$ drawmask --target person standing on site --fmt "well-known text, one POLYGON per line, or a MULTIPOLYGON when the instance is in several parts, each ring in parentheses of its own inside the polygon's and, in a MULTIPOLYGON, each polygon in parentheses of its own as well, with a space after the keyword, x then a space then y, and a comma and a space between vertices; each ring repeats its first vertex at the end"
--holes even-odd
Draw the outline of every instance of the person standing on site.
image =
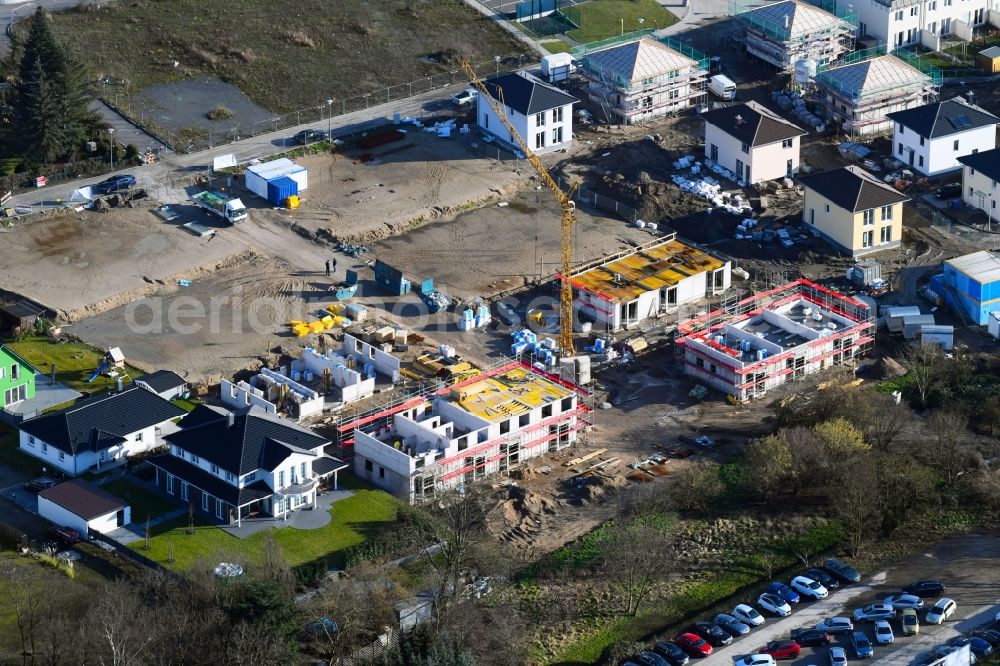
POLYGON ((331 265, 330 260, 326 260, 325 265, 326 275, 328 278, 331 274, 331 265))
POLYGON ((332 262, 332 270, 335 275, 337 268, 337 259, 333 257, 332 262))

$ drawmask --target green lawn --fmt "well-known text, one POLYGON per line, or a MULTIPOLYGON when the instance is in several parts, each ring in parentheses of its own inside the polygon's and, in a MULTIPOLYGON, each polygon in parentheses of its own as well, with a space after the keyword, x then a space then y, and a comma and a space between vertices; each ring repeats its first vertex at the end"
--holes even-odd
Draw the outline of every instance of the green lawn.
POLYGON ((201 561, 207 563, 221 561, 220 557, 225 557, 245 563, 252 562, 259 556, 266 534, 273 534, 289 564, 293 566, 327 556, 336 564, 344 549, 362 542, 395 520, 398 506, 396 499, 381 491, 363 490, 333 505, 333 520, 325 527, 314 530, 299 530, 289 527, 262 532, 245 539, 237 539, 215 526, 197 522, 194 534, 187 534, 187 515, 152 528, 151 550, 145 551, 143 540, 131 545, 136 551, 173 569, 186 570, 201 561), (167 563, 168 549, 172 545, 174 562, 167 563))
MULTIPOLYGON (((93 383, 87 383, 87 379, 99 365, 103 354, 99 350, 83 343, 71 342, 52 343, 46 337, 34 336, 19 341, 7 343, 15 352, 29 362, 40 372, 47 374, 54 362, 56 369, 56 380, 70 388, 80 391, 93 392, 115 386, 114 380, 102 375, 96 378, 93 383)), ((136 378, 145 373, 127 365, 125 369, 129 377, 136 378)))
POLYGON ((588 2, 563 10, 580 28, 566 32, 568 36, 581 43, 591 42, 616 36, 641 29, 660 29, 676 23, 679 19, 655 0, 592 0, 588 2), (639 18, 645 19, 640 26, 639 18))
POLYGON ((551 54, 567 52, 571 51, 573 47, 568 43, 562 40, 554 40, 550 41, 545 41, 541 42, 541 46, 551 54))
POLYGON ((195 407, 202 403, 197 398, 193 398, 185 399, 178 398, 171 401, 174 405, 188 412, 192 411, 195 407))
POLYGON ((131 515, 132 521, 138 524, 143 524, 147 518, 155 518, 166 513, 183 507, 157 495, 146 489, 123 478, 103 484, 102 488, 123 499, 129 501, 131 508, 131 515))

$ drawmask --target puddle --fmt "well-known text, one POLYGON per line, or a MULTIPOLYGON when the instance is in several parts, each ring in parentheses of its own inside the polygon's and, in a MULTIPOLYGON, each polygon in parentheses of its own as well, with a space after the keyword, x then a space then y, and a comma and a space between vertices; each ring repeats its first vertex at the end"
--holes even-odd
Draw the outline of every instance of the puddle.
POLYGON ((517 201, 509 201, 507 208, 515 210, 523 214, 529 214, 537 212, 538 208, 529 205, 523 202, 517 201))

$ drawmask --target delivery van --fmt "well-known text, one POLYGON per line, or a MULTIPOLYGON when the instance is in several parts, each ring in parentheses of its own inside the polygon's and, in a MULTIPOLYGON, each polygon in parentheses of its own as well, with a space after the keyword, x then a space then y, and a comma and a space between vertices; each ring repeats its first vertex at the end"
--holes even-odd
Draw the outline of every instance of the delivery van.
POLYGON ((718 97, 724 100, 734 100, 736 95, 736 86, 734 82, 724 75, 720 74, 711 77, 709 81, 709 90, 718 97))

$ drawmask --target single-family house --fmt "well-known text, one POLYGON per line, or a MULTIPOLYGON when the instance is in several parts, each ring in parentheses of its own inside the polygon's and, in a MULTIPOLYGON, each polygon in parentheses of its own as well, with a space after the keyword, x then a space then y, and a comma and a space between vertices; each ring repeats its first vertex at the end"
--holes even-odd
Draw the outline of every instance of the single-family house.
POLYGON ((135 386, 121 391, 101 395, 80 401, 70 407, 38 416, 19 423, 19 449, 70 476, 76 476, 92 469, 113 465, 127 457, 148 451, 162 444, 160 437, 164 428, 173 420, 185 414, 183 410, 148 390, 135 386))
POLYGON ((888 114, 888 118, 893 122, 893 149, 895 158, 926 176, 934 176, 961 169, 960 157, 996 148, 996 127, 1000 119, 987 111, 960 98, 956 98, 928 104, 888 114))
POLYGON ((134 384, 154 393, 167 400, 182 398, 188 393, 188 384, 183 378, 174 372, 167 370, 158 370, 134 380, 134 384))
POLYGON ((72 479, 42 491, 38 495, 38 514, 57 525, 73 528, 86 540, 91 529, 102 534, 131 523, 131 509, 128 502, 89 482, 82 479, 72 479))
POLYGON ((940 50, 942 38, 946 36, 967 40, 972 40, 974 29, 984 26, 989 20, 991 12, 996 12, 997 8, 993 0, 854 0, 851 4, 858 15, 859 35, 869 36, 893 49, 903 46, 920 45, 933 50, 940 50))
POLYGON ((760 4, 752 1, 734 3, 739 11, 735 17, 743 28, 742 40, 748 53, 775 67, 780 71, 791 72, 799 61, 812 61, 817 64, 824 65, 837 60, 844 54, 851 51, 856 28, 856 16, 851 10, 832 13, 801 0, 782 0, 760 4))
POLYGON ((987 214, 992 222, 1000 221, 1000 207, 997 202, 1000 197, 1000 189, 997 184, 1000 180, 1000 147, 990 150, 964 156, 957 159, 963 168, 962 181, 962 199, 968 205, 983 211, 987 214))
POLYGON ((35 377, 36 371, 29 363, 19 356, 9 347, 5 345, 0 345, 0 409, 5 409, 20 402, 34 398, 35 394, 35 377))
POLYGON ((803 220, 813 232, 853 257, 899 247, 902 234, 902 206, 908 197, 856 166, 848 166, 803 176, 798 179, 804 189, 803 220))
POLYGON ((206 516, 227 524, 240 524, 243 519, 258 517, 282 517, 295 510, 315 506, 318 486, 347 466, 323 451, 329 440, 308 429, 254 407, 238 414, 222 408, 199 405, 179 422, 179 430, 164 437, 170 450, 148 460, 156 469, 156 483, 161 490, 192 506, 206 516))
POLYGON ((796 125, 784 119, 756 102, 751 101, 705 112, 701 115, 705 122, 705 157, 733 172, 739 180, 752 184, 793 175, 799 171, 801 137, 807 133, 796 125))
MULTIPOLYGON (((573 106, 578 100, 571 95, 525 72, 516 72, 492 77, 484 83, 493 98, 501 104, 508 119, 531 150, 537 154, 558 150, 569 145, 573 137, 573 106)), ((516 148, 516 142, 497 116, 491 105, 481 95, 477 100, 477 122, 479 127, 505 144, 516 148)))

